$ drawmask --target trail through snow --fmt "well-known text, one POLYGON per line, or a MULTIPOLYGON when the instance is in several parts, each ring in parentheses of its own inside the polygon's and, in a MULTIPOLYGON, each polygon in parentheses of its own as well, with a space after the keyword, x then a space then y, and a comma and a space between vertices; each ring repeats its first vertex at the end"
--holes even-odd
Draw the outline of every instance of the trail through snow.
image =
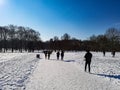
POLYGON ((0 53, 0 90, 120 90, 120 53, 116 53, 116 55, 113 59, 110 52, 107 52, 105 57, 102 56, 104 55, 100 52, 92 52, 93 56, 91 66, 91 74, 87 73, 89 72, 84 72, 84 56, 85 52, 65 52, 65 57, 63 61, 59 60, 56 60, 56 54, 54 51, 51 55, 51 56, 50 60, 44 59, 44 54, 40 52, 41 53, 0 53), (36 54, 40 54, 40 59, 36 59, 36 54))
POLYGON ((120 86, 119 86, 113 82, 108 78, 101 75, 96 75, 98 74, 92 71, 94 73, 89 74, 89 73, 84 72, 83 61, 78 64, 79 63, 74 63, 74 60, 70 60, 70 59, 63 61, 58 61, 53 59, 49 60, 40 59, 39 63, 33 74, 34 75, 31 75, 29 83, 27 85, 26 90, 120 90, 120 86))

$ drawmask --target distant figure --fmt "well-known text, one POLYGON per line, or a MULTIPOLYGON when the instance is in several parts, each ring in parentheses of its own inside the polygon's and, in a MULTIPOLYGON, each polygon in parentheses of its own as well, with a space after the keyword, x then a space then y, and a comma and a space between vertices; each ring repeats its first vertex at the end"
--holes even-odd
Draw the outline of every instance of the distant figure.
POLYGON ((104 51, 103 51, 103 55, 104 57, 106 52, 104 51))
POLYGON ((52 51, 48 51, 48 61, 50 58, 50 54, 51 56, 52 51))
POLYGON ((112 51, 112 54, 114 58, 115 56, 115 51, 112 51))
POLYGON ((40 60, 40 54, 38 54, 37 53, 36 58, 39 58, 40 60))
POLYGON ((61 60, 63 60, 64 56, 64 51, 61 51, 61 60))
POLYGON ((56 54, 57 56, 57 60, 59 60, 60 51, 59 53, 59 50, 56 54))
POLYGON ((44 55, 45 55, 45 59, 47 59, 47 57, 48 51, 43 51, 44 55))
POLYGON ((86 73, 86 68, 88 64, 88 69, 90 74, 90 67, 92 55, 88 49, 87 52, 84 57, 85 59, 85 71, 86 73))

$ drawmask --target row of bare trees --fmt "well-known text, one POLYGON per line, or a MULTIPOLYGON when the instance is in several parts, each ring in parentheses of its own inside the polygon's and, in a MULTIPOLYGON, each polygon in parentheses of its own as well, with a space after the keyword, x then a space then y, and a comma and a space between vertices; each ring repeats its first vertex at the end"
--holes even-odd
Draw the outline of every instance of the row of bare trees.
POLYGON ((84 40, 82 41, 78 39, 72 38, 71 37, 69 34, 65 33, 61 38, 60 40, 56 35, 53 39, 50 39, 50 41, 47 41, 45 44, 47 49, 59 50, 63 49, 61 50, 73 50, 71 51, 75 50, 76 51, 89 49, 93 51, 120 51, 120 30, 116 28, 110 28, 104 33, 106 34, 95 36, 96 35, 91 36, 88 40, 84 40))
POLYGON ((80 48, 81 44, 81 40, 76 39, 74 38, 70 38, 72 37, 68 34, 66 32, 63 36, 62 35, 60 40, 59 37, 55 36, 48 41, 44 42, 44 45, 43 45, 45 49, 51 49, 56 51, 57 50, 69 50, 67 51, 72 50, 77 50, 75 51, 82 49, 80 48))
POLYGON ((21 52, 23 51, 34 52, 34 50, 42 50, 46 49, 53 50, 66 50, 77 51, 89 49, 95 51, 111 51, 115 50, 116 51, 120 51, 120 30, 115 28, 110 28, 106 31, 104 35, 100 35, 96 36, 95 35, 91 36, 88 40, 82 40, 84 41, 74 38, 72 38, 69 34, 65 33, 59 40, 59 37, 56 36, 52 38, 48 41, 44 42, 42 42, 40 37, 40 33, 36 31, 33 29, 26 27, 20 26, 11 25, 7 26, 0 26, 0 52, 7 52, 7 50, 11 50, 11 52, 18 50, 21 52))
POLYGON ((10 25, 8 26, 0 26, 0 52, 4 51, 5 52, 8 50, 12 50, 10 51, 14 52, 14 50, 20 50, 18 51, 22 52, 22 50, 31 51, 35 49, 34 45, 35 46, 37 46, 40 41, 40 33, 35 31, 35 30, 32 29, 27 27, 19 26, 10 25))
POLYGON ((104 35, 100 35, 96 36, 95 35, 91 36, 89 41, 93 44, 91 46, 92 50, 99 50, 99 51, 103 50, 107 51, 111 51, 115 50, 116 51, 120 51, 120 30, 116 28, 109 28, 105 33, 104 35))

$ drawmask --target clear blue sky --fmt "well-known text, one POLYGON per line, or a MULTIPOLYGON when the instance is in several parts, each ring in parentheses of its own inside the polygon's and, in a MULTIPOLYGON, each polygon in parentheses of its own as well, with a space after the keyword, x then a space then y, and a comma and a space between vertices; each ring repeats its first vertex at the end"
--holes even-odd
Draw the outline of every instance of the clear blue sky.
POLYGON ((120 0, 0 0, 0 26, 11 24, 18 25, 27 26, 25 27, 30 27, 40 32, 42 40, 49 40, 49 39, 54 37, 55 36, 61 37, 64 33, 68 33, 69 34, 73 37, 80 39, 86 39, 92 35, 94 34, 96 35, 100 34, 104 34, 106 30, 110 27, 117 25, 120 25, 120 0))

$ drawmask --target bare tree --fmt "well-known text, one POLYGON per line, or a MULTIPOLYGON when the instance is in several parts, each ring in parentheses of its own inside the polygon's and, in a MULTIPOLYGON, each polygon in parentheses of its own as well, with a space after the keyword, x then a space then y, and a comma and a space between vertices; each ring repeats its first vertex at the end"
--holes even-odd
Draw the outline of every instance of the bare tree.
POLYGON ((107 38, 113 41, 118 41, 120 36, 120 31, 118 29, 114 28, 109 28, 106 32, 105 34, 107 38))
POLYGON ((8 51, 7 50, 7 44, 8 34, 8 30, 6 26, 5 25, 2 29, 3 42, 4 48, 4 52, 8 51))
POLYGON ((69 34, 65 33, 61 38, 63 40, 70 40, 71 38, 69 34))
POLYGON ((60 39, 56 36, 54 36, 53 40, 56 41, 58 41, 60 39))
POLYGON ((118 29, 114 28, 109 28, 106 32, 105 34, 108 39, 109 39, 110 43, 109 43, 111 50, 117 50, 118 46, 119 46, 120 38, 120 31, 118 29))
POLYGON ((23 41, 25 38, 25 28, 21 26, 19 26, 17 32, 17 36, 20 42, 20 44, 19 49, 21 53, 23 48, 24 43, 23 45, 23 41))
POLYGON ((3 34, 3 27, 0 27, 0 52, 2 52, 2 46, 3 34))
POLYGON ((8 35, 9 33, 9 37, 11 42, 11 49, 13 53, 14 49, 14 42, 16 31, 16 26, 12 25, 10 25, 7 27, 9 31, 8 35))

